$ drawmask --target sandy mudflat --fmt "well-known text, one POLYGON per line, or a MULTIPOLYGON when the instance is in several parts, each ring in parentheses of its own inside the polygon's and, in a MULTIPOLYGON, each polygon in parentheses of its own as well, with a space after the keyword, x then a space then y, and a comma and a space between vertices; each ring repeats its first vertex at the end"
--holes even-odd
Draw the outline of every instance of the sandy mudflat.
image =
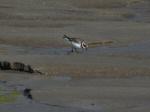
POLYGON ((150 92, 148 88, 149 88, 150 84, 150 80, 148 77, 143 78, 139 77, 135 78, 91 78, 77 79, 73 79, 70 77, 61 77, 63 76, 56 77, 40 76, 36 74, 32 74, 32 75, 24 73, 23 74, 10 72, 7 73, 1 72, 1 80, 7 81, 3 86, 4 90, 8 90, 8 88, 11 88, 11 92, 14 88, 21 93, 22 89, 26 87, 33 89, 31 93, 33 96, 33 100, 26 99, 22 94, 18 95, 16 99, 11 102, 1 103, 0 107, 2 112, 10 112, 10 108, 12 112, 26 111, 33 112, 39 112, 43 111, 46 112, 50 111, 57 112, 82 112, 80 111, 89 112, 121 112, 119 111, 126 112, 139 112, 143 111, 145 112, 149 112, 149 103, 150 105, 149 96, 150 92))
POLYGON ((93 1, 85 0, 32 0, 28 1, 24 0, 0 0, 0 61, 18 62, 22 62, 26 64, 30 64, 33 68, 38 70, 44 73, 44 75, 23 73, 24 72, 6 71, 0 71, 0 112, 27 112, 143 112, 149 112, 150 109, 149 104, 150 92, 149 88, 150 84, 150 36, 150 19, 149 8, 150 4, 149 0, 91 0, 93 1), (62 38, 64 34, 73 37, 83 38, 89 45, 88 51, 83 53, 74 53, 68 54, 70 47, 62 38), (24 88, 30 88, 32 89, 31 93, 33 97, 32 101, 23 96, 22 92, 24 88))

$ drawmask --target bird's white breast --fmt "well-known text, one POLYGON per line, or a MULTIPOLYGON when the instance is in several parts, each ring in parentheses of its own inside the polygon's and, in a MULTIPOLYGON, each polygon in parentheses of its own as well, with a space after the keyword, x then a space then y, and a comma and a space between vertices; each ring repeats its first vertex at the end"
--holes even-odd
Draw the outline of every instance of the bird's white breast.
POLYGON ((81 48, 81 43, 78 43, 72 42, 72 45, 76 48, 81 48))

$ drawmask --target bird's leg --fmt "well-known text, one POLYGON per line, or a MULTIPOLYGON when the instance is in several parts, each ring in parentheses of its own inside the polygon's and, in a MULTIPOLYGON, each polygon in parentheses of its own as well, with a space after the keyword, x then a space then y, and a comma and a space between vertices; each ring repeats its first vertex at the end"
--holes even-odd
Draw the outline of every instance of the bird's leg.
POLYGON ((85 52, 85 48, 82 48, 82 52, 85 52))
POLYGON ((74 47, 72 46, 71 52, 74 52, 74 47))
POLYGON ((70 54, 74 52, 74 49, 72 45, 71 50, 68 51, 67 54, 70 54))
POLYGON ((86 51, 89 49, 86 47, 85 50, 86 51))
POLYGON ((80 51, 81 52, 82 52, 83 54, 84 50, 82 47, 80 51))
POLYGON ((87 48, 82 48, 82 52, 87 52, 88 48, 86 47, 87 48))

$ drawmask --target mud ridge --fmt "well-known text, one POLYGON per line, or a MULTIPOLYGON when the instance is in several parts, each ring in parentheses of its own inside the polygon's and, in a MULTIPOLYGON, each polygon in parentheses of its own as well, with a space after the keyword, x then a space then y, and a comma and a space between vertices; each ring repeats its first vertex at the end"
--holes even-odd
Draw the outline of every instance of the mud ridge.
POLYGON ((0 70, 9 70, 23 72, 32 73, 45 74, 40 71, 32 68, 31 65, 25 64, 21 62, 13 62, 13 63, 6 61, 0 61, 0 70))

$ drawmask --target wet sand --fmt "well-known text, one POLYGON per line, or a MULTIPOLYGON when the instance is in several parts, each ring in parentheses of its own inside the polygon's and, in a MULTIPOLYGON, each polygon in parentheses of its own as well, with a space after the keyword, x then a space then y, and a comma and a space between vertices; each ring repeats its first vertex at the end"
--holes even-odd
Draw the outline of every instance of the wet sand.
POLYGON ((6 89, 11 87, 20 92, 25 87, 32 88, 31 94, 34 96, 32 101, 28 99, 20 94, 16 99, 15 102, 3 103, 0 104, 1 111, 10 112, 10 108, 12 112, 26 111, 33 112, 39 112, 43 111, 46 112, 50 111, 59 112, 78 112, 82 111, 89 112, 110 112, 108 111, 117 112, 121 111, 124 112, 138 112, 143 111, 148 112, 150 108, 149 107, 150 102, 149 97, 150 92, 148 88, 150 84, 149 77, 141 78, 142 77, 132 78, 95 78, 73 79, 75 78, 60 76, 62 77, 54 77, 40 76, 36 74, 33 75, 24 73, 25 74, 15 73, 11 73, 1 72, 1 80, 8 81, 4 84, 6 89))
POLYGON ((150 105, 149 97, 150 67, 150 55, 149 51, 150 47, 150 42, 149 33, 150 25, 149 6, 150 2, 147 0, 125 0, 112 2, 94 0, 90 3, 85 0, 80 1, 64 0, 59 1, 57 0, 32 0, 27 2, 23 0, 6 0, 4 1, 0 0, 0 61, 20 62, 31 65, 35 69, 39 70, 45 74, 43 75, 35 74, 30 74, 22 72, 6 71, 0 71, 0 111, 5 112, 13 111, 14 112, 26 111, 31 112, 47 112, 51 111, 56 112, 132 112, 150 112, 149 103, 150 105), (72 37, 76 37, 84 39, 89 45, 88 51, 83 53, 74 53, 68 54, 70 47, 61 37, 66 34, 72 37), (33 100, 30 100, 23 96, 22 92, 24 88, 31 88, 32 90, 33 100), (101 43, 94 46, 90 46, 91 43, 97 43, 97 42, 101 43), (5 97, 5 91, 9 95, 5 97))

